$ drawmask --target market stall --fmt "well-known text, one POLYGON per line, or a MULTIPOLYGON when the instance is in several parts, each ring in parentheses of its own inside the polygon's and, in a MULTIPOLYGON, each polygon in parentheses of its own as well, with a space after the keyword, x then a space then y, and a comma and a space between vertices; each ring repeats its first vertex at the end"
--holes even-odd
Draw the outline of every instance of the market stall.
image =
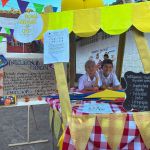
MULTIPOLYGON (((148 45, 144 36, 143 32, 150 32, 150 15, 149 10, 150 6, 150 2, 146 2, 135 4, 127 4, 115 6, 101 7, 101 3, 96 2, 95 4, 93 0, 89 2, 85 0, 86 1, 78 1, 77 5, 81 7, 75 7, 74 2, 69 10, 68 3, 63 3, 64 7, 68 11, 64 11, 56 13, 44 13, 40 15, 36 13, 26 13, 21 15, 17 21, 17 25, 15 27, 14 35, 16 40, 23 43, 31 42, 34 40, 44 39, 44 64, 49 64, 53 63, 54 67, 43 65, 47 72, 49 68, 54 70, 56 79, 59 97, 56 95, 47 96, 46 101, 51 105, 50 114, 50 124, 53 119, 54 128, 53 129, 57 139, 60 138, 58 145, 59 145, 60 149, 75 149, 79 150, 90 149, 150 149, 150 112, 149 114, 150 106, 150 99, 149 95, 150 83, 150 76, 149 78, 150 69, 149 65, 150 53, 148 45), (117 72, 118 78, 120 78, 122 69, 124 49, 125 45, 125 32, 132 27, 132 30, 143 66, 145 72, 140 74, 127 73, 126 76, 127 81, 134 83, 130 93, 130 88, 124 92, 125 91, 115 91, 107 90, 96 93, 88 93, 88 95, 82 95, 82 92, 78 93, 73 93, 73 95, 69 95, 64 66, 63 62, 69 62, 70 59, 70 74, 71 86, 73 86, 75 81, 75 57, 74 52, 70 51, 71 55, 69 59, 69 34, 73 32, 75 34, 80 37, 88 37, 97 33, 100 29, 111 35, 120 35, 118 51, 117 68, 117 72), (130 101, 130 96, 131 92, 136 93, 133 98, 135 100, 138 96, 138 100, 144 99, 145 103, 134 102, 130 101), (128 112, 122 105, 126 97, 131 107, 128 112), (59 137, 59 133, 61 126, 63 130, 63 134, 59 137), (134 112, 136 109, 146 112, 134 112), (139 86, 142 90, 141 92, 137 91, 139 86), (124 95, 126 91, 127 96, 124 95)), ((51 92, 57 91, 52 87, 51 91, 47 91, 42 95, 44 96, 51 92)), ((26 144, 31 144, 29 139, 26 144)), ((38 96, 40 91, 36 91, 38 96)), ((32 72, 34 70, 37 68, 32 68, 32 72)), ((42 85, 40 90, 43 90, 42 85)), ((38 63, 42 70, 40 63, 38 63)), ((29 86, 29 93, 31 90, 29 86)), ((37 76, 38 72, 34 75, 37 76)))
MULTIPOLYGON (((58 91, 59 95, 60 103, 58 99, 53 100, 52 97, 47 100, 55 111, 56 121, 54 118, 55 125, 57 124, 55 131, 58 136, 58 122, 60 123, 59 114, 61 107, 61 111, 63 122, 63 133, 60 139, 59 143, 60 149, 77 149, 81 150, 86 149, 150 149, 149 134, 149 126, 150 122, 149 119, 150 115, 148 111, 144 112, 133 112, 133 108, 137 108, 134 103, 130 112, 124 111, 126 110, 121 111, 123 108, 122 104, 118 106, 109 104, 112 108, 117 107, 118 111, 112 111, 115 113, 105 114, 94 114, 90 113, 86 114, 82 110, 82 108, 78 109, 78 107, 83 107, 83 103, 79 103, 79 106, 74 104, 72 110, 71 107, 70 100, 65 77, 63 69, 63 65, 59 63, 54 64, 58 91), (61 74, 61 77, 58 75, 61 74)), ((100 28, 105 32, 112 35, 116 35, 120 34, 119 50, 118 55, 117 74, 119 78, 121 75, 121 70, 123 61, 123 57, 125 42, 125 33, 131 26, 136 43, 139 53, 144 68, 144 72, 148 77, 150 72, 149 62, 150 56, 150 52, 146 41, 142 32, 150 32, 149 25, 149 21, 150 17, 149 10, 150 2, 142 2, 144 3, 132 4, 128 4, 98 8, 65 11, 58 13, 53 14, 49 14, 48 17, 51 22, 49 24, 48 29, 44 30, 43 33, 47 30, 53 30, 67 28, 71 32, 73 31, 77 35, 82 37, 86 37, 94 35, 100 28)), ((141 82, 148 84, 147 89, 149 89, 149 76, 146 81, 141 82)), ((110 96, 112 97, 112 93, 109 91, 107 91, 106 98, 110 96)), ((149 110, 149 96, 148 98, 147 109, 144 110, 149 110)), ((101 98, 101 96, 97 96, 94 98, 101 98)), ((51 117, 52 112, 51 110, 50 115, 51 117)))

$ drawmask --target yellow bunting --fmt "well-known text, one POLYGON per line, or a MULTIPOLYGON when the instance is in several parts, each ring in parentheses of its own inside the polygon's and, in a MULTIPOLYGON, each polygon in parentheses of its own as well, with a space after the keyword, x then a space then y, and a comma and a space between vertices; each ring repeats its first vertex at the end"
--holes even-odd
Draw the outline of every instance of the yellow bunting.
POLYGON ((63 143, 65 135, 65 131, 63 123, 62 125, 63 133, 62 134, 57 145, 59 148, 59 150, 64 150, 62 149, 63 147, 63 143))
POLYGON ((64 67, 63 63, 55 63, 54 66, 56 79, 58 91, 59 92, 59 96, 61 108, 63 120, 64 125, 66 126, 66 125, 68 121, 68 117, 71 116, 72 111, 71 107, 69 94, 67 84, 65 73, 64 67))
POLYGON ((150 50, 146 39, 145 38, 143 33, 135 29, 133 32, 134 36, 138 51, 139 51, 139 53, 143 66, 145 74, 146 73, 150 73, 150 50))
POLYGON ((73 30, 76 34, 77 35, 81 37, 88 37, 96 34, 100 28, 100 8, 94 8, 96 9, 92 9, 78 10, 74 11, 74 23, 73 30))
POLYGON ((39 36, 37 37, 37 41, 38 40, 42 39, 44 34, 48 29, 49 19, 48 14, 41 14, 41 16, 43 20, 43 29, 39 36))
POLYGON ((137 126, 139 130, 145 145, 146 145, 147 149, 150 149, 150 112, 142 112, 138 113, 133 113, 133 116, 137 126))
POLYGON ((109 100, 115 100, 117 98, 125 98, 126 96, 125 92, 120 92, 109 90, 103 90, 105 91, 98 92, 94 94, 88 96, 85 98, 100 98, 105 99, 105 98, 109 100))
POLYGON ((143 2, 145 3, 141 3, 135 4, 133 6, 133 25, 139 30, 143 32, 150 32, 150 2, 143 2))
POLYGON ((88 115, 84 115, 82 116, 72 116, 69 120, 69 126, 71 137, 73 141, 74 145, 76 149, 77 150, 85 150, 87 144, 91 133, 93 128, 95 124, 95 117, 97 117, 93 115, 93 116, 88 115))
POLYGON ((62 0, 62 4, 61 5, 62 11, 67 10, 72 10, 81 9, 92 8, 101 7, 105 4, 103 4, 103 0, 75 0, 70 2, 70 0, 62 0))
POLYGON ((53 117, 54 113, 53 114, 53 110, 50 106, 49 115, 49 124, 51 129, 53 117))
POLYGON ((97 118, 100 125, 102 129, 102 132, 105 136, 108 142, 108 143, 113 150, 116 150, 121 141, 122 136, 124 128, 126 118, 126 114, 103 114, 105 115, 101 114, 103 115, 98 115, 97 118))
POLYGON ((131 11, 132 9, 131 4, 123 4, 125 5, 120 5, 105 7, 101 8, 101 27, 103 31, 109 34, 113 35, 120 34, 128 30, 132 24, 132 11, 131 11))
POLYGON ((54 132, 56 139, 57 140, 58 140, 61 127, 61 121, 60 114, 56 109, 54 112, 54 132))
POLYGON ((67 12, 63 11, 65 12, 50 13, 49 14, 49 21, 50 23, 48 25, 48 29, 53 30, 59 29, 68 28, 69 32, 72 32, 73 24, 73 11, 65 11, 67 12))

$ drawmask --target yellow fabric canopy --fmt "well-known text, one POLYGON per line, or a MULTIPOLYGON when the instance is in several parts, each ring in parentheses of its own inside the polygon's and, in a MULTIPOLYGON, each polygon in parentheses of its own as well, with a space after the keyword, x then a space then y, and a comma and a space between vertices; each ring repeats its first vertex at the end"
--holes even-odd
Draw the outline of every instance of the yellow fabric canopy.
POLYGON ((93 8, 88 9, 84 9, 68 11, 64 11, 56 13, 51 13, 43 15, 42 16, 42 17, 44 21, 45 25, 42 35, 45 31, 45 27, 48 30, 67 28, 68 28, 71 33, 72 31, 76 34, 81 37, 88 37, 93 35, 100 29, 101 29, 105 32, 112 35, 117 35, 127 31, 132 25, 136 27, 139 30, 143 32, 150 32, 150 2, 142 2, 140 3, 133 3, 121 5, 109 6, 98 8, 93 9, 93 8))

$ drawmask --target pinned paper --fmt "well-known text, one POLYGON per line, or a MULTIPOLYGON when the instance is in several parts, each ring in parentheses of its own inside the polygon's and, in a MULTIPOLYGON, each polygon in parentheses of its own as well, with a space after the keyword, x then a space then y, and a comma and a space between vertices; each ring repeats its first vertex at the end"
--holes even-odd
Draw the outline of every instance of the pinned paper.
POLYGON ((21 0, 17 0, 18 4, 19 7, 22 13, 24 13, 26 9, 28 6, 29 2, 21 0))
POLYGON ((51 30, 45 33, 44 38, 44 64, 56 63, 61 62, 69 62, 69 34, 68 29, 64 29, 60 30, 51 30))
POLYGON ((121 92, 109 90, 106 90, 99 92, 91 95, 85 98, 102 98, 102 99, 106 98, 107 100, 111 99, 109 100, 115 100, 115 98, 125 98, 126 96, 125 92, 121 92))
POLYGON ((41 15, 35 12, 31 12, 29 13, 27 12, 23 14, 19 16, 19 17, 16 24, 14 31, 14 38, 18 41, 24 43, 28 43, 33 41, 39 36, 42 31, 43 27, 43 21, 41 15))
POLYGON ((0 0, 2 1, 2 5, 3 7, 7 4, 9 0, 0 0))
POLYGON ((37 13, 41 13, 44 7, 44 5, 35 3, 33 4, 35 9, 37 13))

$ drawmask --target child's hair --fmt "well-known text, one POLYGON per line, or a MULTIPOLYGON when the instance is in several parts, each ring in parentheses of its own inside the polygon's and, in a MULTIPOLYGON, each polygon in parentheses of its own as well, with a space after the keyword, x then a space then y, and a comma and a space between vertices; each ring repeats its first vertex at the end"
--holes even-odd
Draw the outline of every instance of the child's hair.
POLYGON ((111 59, 105 59, 102 63, 102 69, 103 67, 103 66, 107 64, 111 64, 113 68, 113 63, 111 59))
POLYGON ((88 60, 85 64, 85 69, 89 67, 87 66, 96 65, 95 61, 91 60, 88 60))

